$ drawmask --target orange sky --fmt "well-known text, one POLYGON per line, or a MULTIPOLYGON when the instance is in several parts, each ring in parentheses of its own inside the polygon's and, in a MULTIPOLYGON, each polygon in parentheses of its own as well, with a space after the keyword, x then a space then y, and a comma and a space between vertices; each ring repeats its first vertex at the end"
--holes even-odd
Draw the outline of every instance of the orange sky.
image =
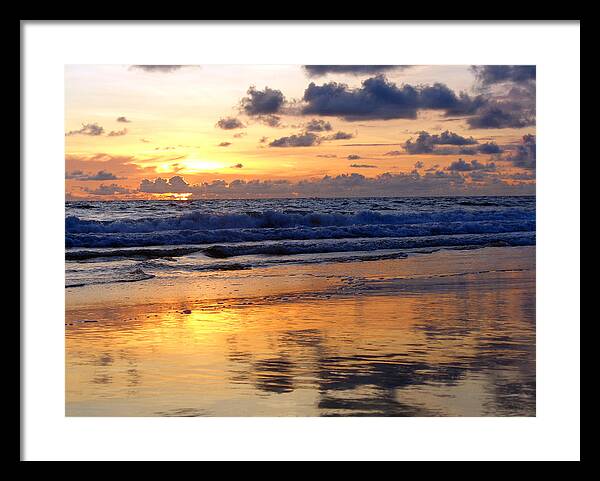
POLYGON ((535 192, 535 138, 524 143, 523 137, 535 133, 535 77, 524 76, 519 67, 411 66, 391 68, 330 66, 317 69, 288 65, 129 66, 125 65, 72 65, 65 68, 65 161, 67 199, 132 199, 180 197, 247 197, 303 195, 390 195, 531 194, 535 192), (407 140, 415 142, 421 132, 426 132, 425 147, 411 150, 407 140), (251 189, 238 182, 235 189, 229 185, 235 180, 262 181, 251 189), (180 176, 174 183, 154 184, 157 178, 168 179, 180 176), (490 142, 498 146, 498 152, 490 152, 481 146, 490 142), (306 93, 312 81, 318 94, 314 99, 306 93), (451 101, 438 97, 439 83, 451 101), (352 174, 355 187, 352 191, 345 179, 352 174), (332 182, 323 180, 323 176, 344 176, 332 182), (276 188, 264 181, 286 181, 276 188), (448 131, 453 140, 446 142, 441 134, 448 131), (411 88, 419 92, 417 100, 413 100, 411 88), (473 106, 478 98, 482 106, 473 106))

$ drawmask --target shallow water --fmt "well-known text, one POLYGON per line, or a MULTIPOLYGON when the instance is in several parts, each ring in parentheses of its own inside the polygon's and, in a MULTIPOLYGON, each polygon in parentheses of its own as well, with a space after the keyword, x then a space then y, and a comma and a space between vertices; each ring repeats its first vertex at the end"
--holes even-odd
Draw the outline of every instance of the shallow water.
POLYGON ((244 276, 233 273, 200 275, 188 290, 166 286, 161 290, 160 280, 153 279, 131 284, 139 287, 139 295, 125 287, 111 286, 120 295, 103 300, 76 288, 67 300, 66 333, 66 415, 81 416, 534 416, 535 408, 535 248, 504 248, 439 253, 385 261, 314 265, 256 270, 244 276), (292 272, 299 280, 284 284, 292 272))

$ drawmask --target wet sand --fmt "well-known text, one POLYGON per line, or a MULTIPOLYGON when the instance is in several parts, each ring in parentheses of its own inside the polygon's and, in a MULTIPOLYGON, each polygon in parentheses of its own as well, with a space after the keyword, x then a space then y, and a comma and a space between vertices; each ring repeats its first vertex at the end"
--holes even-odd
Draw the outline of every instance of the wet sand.
POLYGON ((279 266, 259 269, 156 278, 132 283, 66 289, 66 415, 78 416, 535 416, 535 247, 498 247, 459 251, 446 251, 378 261, 279 266))

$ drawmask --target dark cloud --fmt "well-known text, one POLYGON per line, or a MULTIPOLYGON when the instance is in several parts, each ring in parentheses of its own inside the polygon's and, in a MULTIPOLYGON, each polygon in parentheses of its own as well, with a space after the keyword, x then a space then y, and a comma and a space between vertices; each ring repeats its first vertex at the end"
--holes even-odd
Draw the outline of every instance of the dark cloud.
POLYGON ((287 180, 234 180, 228 183, 220 180, 193 185, 188 184, 182 177, 176 176, 168 180, 159 178, 153 181, 145 179, 140 185, 139 191, 149 193, 191 193, 195 197, 217 198, 222 197, 250 198, 287 196, 316 197, 339 197, 426 195, 506 195, 531 194, 535 192, 535 185, 529 182, 525 184, 517 183, 508 184, 496 175, 481 184, 467 183, 463 175, 459 172, 435 170, 422 175, 415 171, 407 174, 396 174, 386 173, 369 178, 358 173, 344 174, 333 177, 328 175, 320 179, 295 182, 287 180))
POLYGON ((233 144, 230 142, 222 142, 217 145, 220 147, 227 147, 233 144))
POLYGON ((303 99, 305 103, 301 113, 308 115, 337 116, 350 121, 370 119, 385 119, 405 118, 412 119, 416 118, 418 110, 423 109, 443 110, 447 112, 460 113, 468 113, 480 107, 481 102, 477 102, 466 94, 457 95, 445 85, 440 83, 429 85, 412 86, 405 84, 400 87, 380 75, 363 81, 360 88, 353 89, 342 83, 330 82, 319 86, 311 82, 304 93, 303 99))
POLYGON ((103 170, 99 170, 97 174, 86 174, 80 170, 74 170, 66 174, 65 178, 69 179, 84 180, 116 180, 119 178, 114 174, 110 173, 103 170))
POLYGON ((81 170, 73 170, 73 171, 65 173, 65 179, 77 179, 85 175, 83 171, 81 170))
POLYGON ((358 155, 354 154, 351 154, 347 156, 348 161, 349 160, 358 160, 362 158, 358 155))
POLYGON ((351 164, 350 167, 353 168, 377 168, 377 166, 376 165, 366 164, 351 164))
POLYGON ((131 121, 125 117, 123 116, 121 116, 116 119, 117 122, 126 123, 130 123, 131 121))
POLYGON ((525 83, 535 82, 536 78, 536 66, 532 65, 487 65, 483 66, 472 66, 471 68, 479 82, 484 85, 489 85, 506 82, 525 83))
POLYGON ((140 192, 151 193, 189 193, 191 186, 180 176, 175 176, 168 179, 158 178, 153 181, 145 179, 140 183, 139 190, 140 192))
POLYGON ((330 82, 319 86, 312 81, 304 92, 301 113, 305 115, 315 115, 339 117, 349 121, 380 119, 384 120, 401 118, 415 119, 419 110, 439 110, 446 116, 466 116, 469 128, 518 128, 535 124, 535 84, 515 84, 509 91, 488 93, 472 96, 464 92, 456 93, 443 83, 413 86, 406 84, 399 86, 380 75, 364 80, 359 88, 351 88, 344 83, 330 82))
POLYGON ((237 133, 232 136, 235 138, 241 138, 245 136, 247 134, 244 132, 239 132, 241 133, 237 133))
POLYGON ((414 168, 416 169, 420 169, 424 167, 424 163, 422 161, 418 161, 414 164, 414 168))
POLYGON ((259 139, 259 143, 266 143, 268 141, 269 137, 265 136, 264 136, 259 139))
POLYGON ((107 135, 110 137, 123 136, 127 134, 128 132, 129 131, 125 128, 117 131, 110 131, 107 135))
POLYGON ((243 168, 243 164, 242 163, 238 163, 233 165, 230 167, 233 168, 239 169, 243 168))
POLYGON ((477 159, 470 162, 459 159, 456 161, 451 163, 446 170, 458 172, 483 171, 492 171, 496 170, 496 166, 493 162, 485 164, 480 162, 477 159))
POLYGON ((521 128, 535 124, 535 112, 519 104, 508 102, 495 102, 478 111, 477 115, 467 119, 467 123, 471 128, 488 129, 515 128, 521 128))
POLYGON ((176 71, 186 67, 185 65, 132 65, 131 68, 134 69, 152 73, 168 73, 176 71))
POLYGON ((104 132, 104 128, 96 123, 91 123, 89 124, 82 124, 82 128, 78 130, 74 130, 68 131, 65 135, 67 136, 78 135, 101 136, 104 132))
POLYGON ((405 65, 326 65, 304 65, 303 68, 306 73, 309 77, 320 77, 332 73, 358 75, 373 75, 396 70, 401 70, 410 67, 405 65))
POLYGON ((252 85, 247 92, 247 97, 245 97, 241 100, 240 104, 242 111, 248 115, 253 116, 278 113, 284 104, 285 98, 281 91, 267 87, 263 90, 258 90, 252 85))
POLYGON ((478 142, 472 137, 467 138, 455 133, 451 132, 447 130, 438 135, 436 134, 431 136, 433 143, 440 145, 472 145, 478 142))
POLYGON ((497 154, 502 153, 503 149, 494 142, 489 142, 479 146, 478 149, 479 153, 486 154, 497 154))
POLYGON ((521 144, 517 146, 516 151, 508 156, 506 160, 508 160, 512 162, 514 166, 526 169, 536 169, 536 136, 529 134, 523 136, 521 144))
POLYGON ((472 137, 467 138, 455 133, 448 131, 443 132, 440 134, 430 134, 425 131, 420 131, 416 140, 408 139, 404 145, 406 152, 410 154, 416 154, 433 153, 443 154, 452 153, 449 151, 442 151, 436 150, 436 145, 451 145, 460 146, 476 144, 478 142, 472 137))
POLYGON ((276 115, 271 114, 269 115, 260 115, 255 118, 261 123, 270 127, 276 128, 282 126, 281 123, 281 117, 276 115))
POLYGON ((332 126, 329 122, 322 120, 318 119, 313 119, 305 125, 305 130, 308 132, 315 132, 332 131, 332 126))
POLYGON ((95 189, 91 189, 87 188, 83 189, 86 193, 94 195, 106 195, 127 194, 135 192, 131 190, 113 183, 114 184, 106 185, 102 184, 95 189))
POLYGON ((331 135, 326 138, 328 140, 346 140, 354 138, 354 134, 340 131, 339 131, 334 134, 331 135))
POLYGON ((399 156, 403 154, 403 152, 398 150, 392 150, 394 151, 389 151, 383 154, 383 155, 388 156, 399 156))
POLYGON ((316 135, 312 133, 308 132, 307 133, 297 134, 285 137, 282 137, 273 141, 268 145, 271 147, 307 147, 316 145, 320 143, 321 139, 316 135))
POLYGON ((227 130, 231 130, 235 129, 244 128, 245 126, 240 120, 234 117, 227 117, 221 119, 217 122, 215 126, 221 129, 227 130))

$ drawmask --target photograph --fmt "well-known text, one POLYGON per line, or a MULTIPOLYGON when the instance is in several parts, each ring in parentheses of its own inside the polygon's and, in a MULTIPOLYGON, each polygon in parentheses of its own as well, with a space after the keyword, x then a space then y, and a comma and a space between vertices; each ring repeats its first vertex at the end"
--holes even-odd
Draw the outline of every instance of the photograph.
POLYGON ((72 417, 536 417, 536 64, 528 64, 246 64, 179 64, 68 63, 64 65, 64 416, 72 417))
POLYGON ((20 168, 20 461, 580 461, 580 20, 20 20, 20 168))

